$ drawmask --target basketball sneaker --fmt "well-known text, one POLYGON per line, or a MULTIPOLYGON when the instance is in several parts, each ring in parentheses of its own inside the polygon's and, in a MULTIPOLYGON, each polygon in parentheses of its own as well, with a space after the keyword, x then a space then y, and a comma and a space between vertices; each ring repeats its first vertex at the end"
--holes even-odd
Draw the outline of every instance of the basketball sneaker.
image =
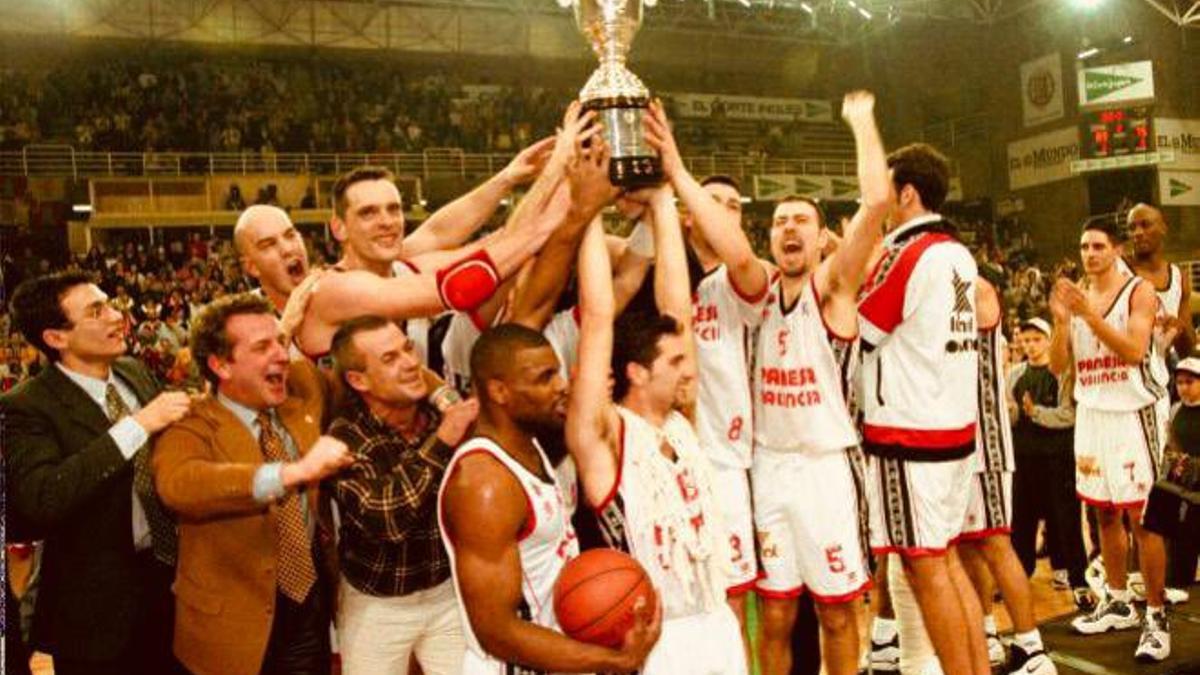
POLYGON ((1073 599, 1076 606, 1079 611, 1085 613, 1090 613, 1096 608, 1096 597, 1088 587, 1077 587, 1072 590, 1073 599))
POLYGON ((899 634, 895 633, 888 642, 879 642, 872 638, 863 668, 865 672, 880 673, 898 673, 900 669, 900 651, 899 634))
POLYGON ((1135 655, 1136 660, 1143 663, 1150 663, 1163 661, 1170 656, 1170 641, 1169 622, 1164 611, 1153 611, 1147 610, 1142 632, 1135 655))
POLYGON ((986 632, 986 640, 989 662, 992 667, 995 668, 1003 664, 1006 657, 1004 646, 997 633, 991 632, 986 632))
POLYGON ((1139 625, 1139 617, 1137 611, 1130 603, 1112 598, 1109 594, 1105 593, 1091 613, 1077 617, 1070 624, 1076 632, 1086 635, 1103 633, 1112 630, 1123 630, 1133 628, 1139 625))
POLYGON ((1188 602, 1190 598, 1190 593, 1184 589, 1167 587, 1164 592, 1165 602, 1170 605, 1175 605, 1184 604, 1188 602))
POLYGON ((1008 675, 1057 675, 1057 669, 1053 661, 1049 658, 1044 649, 1038 649, 1028 653, 1020 645, 1013 643, 1010 647, 1010 656, 1004 671, 1008 675))

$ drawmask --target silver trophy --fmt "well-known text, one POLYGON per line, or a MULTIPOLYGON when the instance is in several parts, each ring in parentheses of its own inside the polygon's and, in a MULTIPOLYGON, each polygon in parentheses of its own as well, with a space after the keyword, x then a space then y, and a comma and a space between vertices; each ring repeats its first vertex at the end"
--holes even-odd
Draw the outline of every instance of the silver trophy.
POLYGON ((616 186, 630 188, 656 184, 663 180, 661 161, 656 152, 644 141, 642 119, 650 101, 650 92, 639 78, 626 68, 625 61, 633 40, 642 22, 643 4, 653 6, 652 0, 574 0, 574 13, 577 27, 591 45, 600 62, 599 68, 594 72, 580 92, 580 99, 584 111, 595 110, 603 130, 602 134, 612 153, 609 169, 610 181, 616 186))

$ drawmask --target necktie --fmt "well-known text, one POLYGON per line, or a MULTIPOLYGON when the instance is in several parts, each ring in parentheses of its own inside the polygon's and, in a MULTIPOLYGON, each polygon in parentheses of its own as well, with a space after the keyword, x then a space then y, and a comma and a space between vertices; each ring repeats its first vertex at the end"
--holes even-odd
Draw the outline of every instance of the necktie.
MULTIPOLYGON (((277 542, 276 547, 279 566, 278 587, 283 594, 297 603, 302 603, 317 579, 308 533, 304 523, 301 507, 302 492, 292 490, 279 501, 276 511, 277 542)), ((282 440, 274 427, 268 414, 263 412, 257 418, 260 430, 260 445, 265 459, 270 462, 285 462, 290 461, 282 440)))
MULTIPOLYGON (((150 461, 151 445, 147 443, 136 451, 133 459, 134 465, 134 478, 133 487, 144 512, 151 536, 151 545, 155 557, 163 563, 174 566, 177 555, 177 536, 175 524, 159 500, 154 489, 150 461)), ((110 382, 106 388, 105 404, 106 414, 114 423, 131 414, 131 412, 115 386, 110 382)))

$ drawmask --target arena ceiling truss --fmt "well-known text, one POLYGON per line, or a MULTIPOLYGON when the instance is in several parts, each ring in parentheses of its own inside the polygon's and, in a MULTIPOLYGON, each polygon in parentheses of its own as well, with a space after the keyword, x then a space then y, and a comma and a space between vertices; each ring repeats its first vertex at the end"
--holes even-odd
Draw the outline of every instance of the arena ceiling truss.
MULTIPOLYGON (((56 2, 24 2, 0 0, 0 24, 10 31, 30 33, 56 32, 94 37, 118 37, 228 43, 238 42, 308 46, 459 51, 468 48, 485 53, 530 53, 547 56, 579 55, 583 42, 574 34, 570 11, 553 0, 60 0, 56 2)), ((684 36, 717 36, 748 41, 798 43, 851 43, 900 23, 927 21, 989 25, 1038 9, 1062 9, 1066 0, 658 0, 657 6, 646 11, 646 29, 684 36)), ((1200 0, 1140 0, 1180 28, 1200 28, 1200 0)))

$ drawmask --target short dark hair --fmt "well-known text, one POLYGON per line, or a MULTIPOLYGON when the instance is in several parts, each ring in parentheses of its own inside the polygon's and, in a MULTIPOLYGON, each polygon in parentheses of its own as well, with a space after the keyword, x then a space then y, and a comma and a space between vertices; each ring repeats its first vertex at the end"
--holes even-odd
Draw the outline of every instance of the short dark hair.
POLYGON ((228 358, 231 354, 233 346, 229 340, 226 330, 228 320, 237 315, 254 314, 274 315, 274 308, 266 298, 254 293, 247 292, 222 296, 204 307, 193 317, 190 333, 190 343, 194 359, 198 365, 201 373, 215 388, 219 381, 216 373, 211 370, 207 362, 209 357, 214 355, 223 358, 228 358))
POLYGON ((741 187, 739 181, 731 175, 721 174, 715 174, 704 177, 700 182, 700 186, 707 186, 711 184, 720 184, 728 186, 741 193, 741 187))
POLYGON ((486 387, 482 385, 489 379, 495 379, 506 374, 510 365, 515 362, 514 355, 521 350, 547 347, 551 346, 549 340, 540 332, 516 323, 504 323, 492 327, 483 332, 473 345, 470 355, 470 364, 472 385, 476 396, 483 400, 487 398, 486 387))
POLYGON ((774 208, 778 208, 781 205, 793 202, 800 202, 810 205, 817 213, 819 225, 823 228, 828 227, 828 222, 826 214, 819 200, 803 195, 793 193, 784 196, 776 201, 774 208))
POLYGON ((379 329, 396 322, 381 316, 375 315, 365 315, 347 321, 340 324, 331 341, 330 353, 333 357, 335 371, 340 378, 344 378, 347 371, 361 371, 364 367, 364 360, 360 351, 354 347, 353 338, 360 333, 379 329))
POLYGON ((893 185, 898 193, 906 185, 912 185, 917 192, 925 209, 935 212, 942 207, 949 191, 950 173, 949 163, 946 157, 934 147, 925 143, 913 143, 897 149, 887 156, 887 166, 893 170, 893 185))
POLYGON ((624 398, 629 391, 631 385, 626 370, 629 363, 636 363, 649 369, 659 354, 658 342, 665 335, 679 335, 682 331, 682 325, 672 316, 656 312, 639 313, 635 312, 627 312, 618 319, 614 328, 614 339, 613 350, 610 362, 615 380, 613 400, 618 401, 624 398))
POLYGON ((14 325, 27 341, 33 345, 51 361, 58 361, 61 355, 44 341, 43 332, 49 329, 68 329, 71 324, 62 306, 63 297, 75 286, 96 283, 91 276, 82 272, 60 272, 25 280, 14 291, 10 306, 14 325))
POLYGON ((334 212, 340 218, 344 218, 347 206, 346 199, 346 193, 353 184, 364 181, 383 180, 394 182, 395 178, 391 171, 384 167, 378 166, 362 166, 353 169, 341 175, 334 183, 332 187, 332 195, 334 212))
POLYGON ((1081 234, 1088 231, 1096 231, 1101 232, 1107 235, 1112 245, 1117 246, 1122 245, 1126 240, 1127 231, 1124 226, 1115 219, 1107 217, 1101 218, 1092 218, 1085 222, 1081 230, 1081 234))

